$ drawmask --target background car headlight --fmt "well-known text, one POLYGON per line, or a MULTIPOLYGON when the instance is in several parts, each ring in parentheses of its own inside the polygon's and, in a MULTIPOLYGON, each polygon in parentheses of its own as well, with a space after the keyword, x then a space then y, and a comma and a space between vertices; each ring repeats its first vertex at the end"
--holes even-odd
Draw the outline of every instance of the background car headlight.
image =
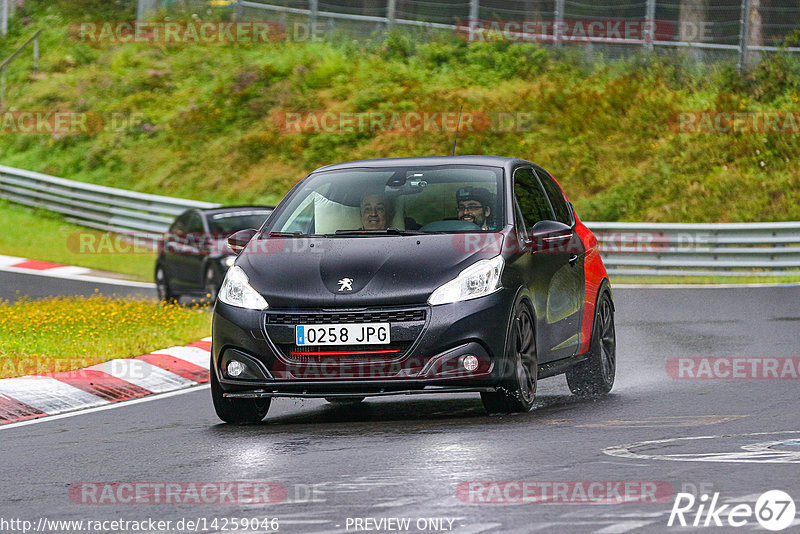
POLYGON ((236 256, 226 256, 222 261, 223 265, 229 268, 233 266, 236 259, 236 256))
POLYGON ((218 299, 227 304, 238 307, 257 310, 263 310, 268 308, 268 305, 264 298, 254 289, 249 284, 248 278, 241 268, 237 266, 233 266, 228 270, 218 295, 218 299))
POLYGON ((482 260, 465 269, 454 279, 437 288, 428 299, 428 303, 432 305, 446 304, 486 296, 501 288, 501 277, 504 265, 504 261, 501 256, 487 260, 482 260))

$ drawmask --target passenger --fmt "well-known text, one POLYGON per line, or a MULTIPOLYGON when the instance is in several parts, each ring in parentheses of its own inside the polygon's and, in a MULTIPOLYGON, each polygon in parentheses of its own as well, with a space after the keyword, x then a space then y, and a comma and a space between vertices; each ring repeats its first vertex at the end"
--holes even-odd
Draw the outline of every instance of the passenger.
POLYGON ((360 210, 362 225, 361 229, 368 230, 385 230, 393 217, 393 205, 383 192, 374 191, 365 193, 360 204, 360 210))
POLYGON ((458 219, 476 224, 483 230, 488 230, 492 213, 493 196, 487 189, 480 187, 465 187, 458 190, 456 195, 457 201, 458 219))

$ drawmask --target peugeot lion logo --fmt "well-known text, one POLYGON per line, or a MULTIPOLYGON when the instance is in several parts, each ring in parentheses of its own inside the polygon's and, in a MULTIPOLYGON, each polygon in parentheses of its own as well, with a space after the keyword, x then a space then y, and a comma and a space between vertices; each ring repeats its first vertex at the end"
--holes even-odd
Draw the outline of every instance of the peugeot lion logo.
POLYGON ((348 291, 352 291, 352 286, 353 280, 350 278, 343 278, 338 281, 339 286, 340 286, 338 290, 340 292, 348 291))

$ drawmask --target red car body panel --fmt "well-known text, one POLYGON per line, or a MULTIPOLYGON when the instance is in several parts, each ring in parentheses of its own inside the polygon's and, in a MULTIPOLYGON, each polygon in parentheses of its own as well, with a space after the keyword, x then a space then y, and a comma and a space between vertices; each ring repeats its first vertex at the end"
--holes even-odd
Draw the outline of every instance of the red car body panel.
MULTIPOLYGON (((588 352, 590 348, 594 313, 600 287, 603 281, 609 277, 600 256, 598 240, 591 230, 583 224, 579 217, 575 213, 576 225, 575 229, 585 248, 584 265, 584 272, 585 286, 583 312, 581 324, 580 337, 581 342, 578 351, 579 355, 588 352)), ((550 176, 560 188, 565 200, 569 201, 557 180, 551 174, 550 176)))

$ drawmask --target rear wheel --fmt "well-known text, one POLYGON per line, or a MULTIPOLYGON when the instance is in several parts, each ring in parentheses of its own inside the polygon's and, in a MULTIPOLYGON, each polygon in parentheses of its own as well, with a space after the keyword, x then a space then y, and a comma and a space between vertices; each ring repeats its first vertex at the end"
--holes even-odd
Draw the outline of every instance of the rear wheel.
POLYGON ((177 296, 171 291, 165 270, 160 266, 158 266, 155 275, 155 281, 158 299, 162 302, 173 303, 177 301, 177 296))
POLYGON ((538 359, 536 350, 533 318, 526 304, 520 303, 516 306, 510 329, 510 337, 508 345, 506 374, 498 392, 482 392, 481 396, 485 409, 490 413, 502 413, 527 412, 531 410, 535 399, 538 371, 538 359))
POLYGON ((612 301, 606 291, 601 296, 596 306, 589 358, 567 371, 566 376, 569 387, 573 394, 585 397, 601 396, 610 392, 614 384, 616 368, 616 343, 612 301))
POLYGON ((210 370, 210 377, 212 398, 214 407, 217 414, 220 419, 228 423, 237 424, 253 424, 262 421, 269 409, 271 402, 271 398, 237 399, 225 398, 217 378, 214 369, 214 363, 212 358, 210 370))

